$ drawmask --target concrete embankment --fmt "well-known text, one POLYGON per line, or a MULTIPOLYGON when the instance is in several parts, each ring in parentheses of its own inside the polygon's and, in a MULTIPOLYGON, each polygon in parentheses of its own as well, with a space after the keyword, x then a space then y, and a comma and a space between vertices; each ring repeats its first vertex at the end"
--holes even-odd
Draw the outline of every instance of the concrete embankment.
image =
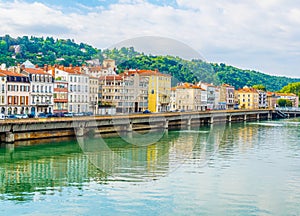
POLYGON ((177 127, 197 125, 214 124, 221 122, 232 122, 265 120, 279 117, 274 110, 263 109, 265 110, 227 110, 217 111, 195 112, 156 113, 146 114, 114 115, 116 116, 99 116, 77 117, 49 118, 26 119, 6 120, 2 120, 0 123, 0 127, 1 143, 12 143, 16 141, 27 140, 34 140, 38 139, 60 137, 81 136, 97 134, 115 134, 121 132, 127 132, 154 129, 165 129, 177 127))

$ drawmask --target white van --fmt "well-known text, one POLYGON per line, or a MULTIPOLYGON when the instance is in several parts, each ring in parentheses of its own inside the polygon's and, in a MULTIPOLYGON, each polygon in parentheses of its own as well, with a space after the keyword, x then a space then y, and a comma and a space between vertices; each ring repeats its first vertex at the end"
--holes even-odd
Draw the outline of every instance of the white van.
POLYGON ((0 120, 4 120, 5 119, 5 115, 2 113, 0 113, 0 120))

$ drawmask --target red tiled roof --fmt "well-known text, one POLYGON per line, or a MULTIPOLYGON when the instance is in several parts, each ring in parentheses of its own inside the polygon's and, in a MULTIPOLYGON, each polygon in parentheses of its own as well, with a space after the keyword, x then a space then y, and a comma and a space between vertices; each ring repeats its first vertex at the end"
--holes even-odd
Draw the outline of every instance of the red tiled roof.
POLYGON ((19 73, 13 72, 12 71, 0 70, 0 74, 2 74, 2 76, 13 76, 26 77, 25 75, 19 73))
POLYGON ((281 96, 295 96, 295 97, 298 95, 291 93, 275 93, 276 95, 281 96))
POLYGON ((163 74, 158 71, 154 70, 156 71, 150 70, 142 70, 136 69, 138 70, 132 70, 126 71, 123 73, 121 73, 127 75, 125 76, 137 73, 142 76, 153 76, 151 75, 162 76, 168 77, 172 76, 168 74, 163 74))
POLYGON ((204 89, 199 86, 192 84, 188 83, 184 83, 180 85, 175 87, 177 89, 199 89, 205 91, 205 89, 204 89))
POLYGON ((81 72, 81 68, 79 67, 64 67, 63 71, 64 71, 71 74, 84 74, 82 73, 81 72))
POLYGON ((111 81, 114 80, 123 80, 123 78, 119 75, 106 75, 108 76, 103 76, 99 77, 99 80, 102 80, 100 81, 105 80, 111 81))
POLYGON ((91 72, 100 71, 102 70, 102 67, 100 66, 97 66, 93 67, 89 67, 89 69, 91 72))
POLYGON ((31 74, 38 74, 47 75, 51 75, 47 73, 42 69, 38 68, 26 68, 23 70, 31 74))
POLYGON ((241 93, 258 93, 256 89, 252 88, 243 88, 241 89, 240 89, 236 92, 241 93))

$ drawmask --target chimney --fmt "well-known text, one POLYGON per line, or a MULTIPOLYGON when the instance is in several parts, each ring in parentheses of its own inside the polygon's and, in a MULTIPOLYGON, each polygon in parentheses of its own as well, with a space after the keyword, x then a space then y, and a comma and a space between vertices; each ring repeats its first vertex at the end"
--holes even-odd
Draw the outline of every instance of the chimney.
POLYGON ((16 69, 15 67, 15 71, 13 71, 20 74, 21 70, 21 66, 18 62, 16 69))

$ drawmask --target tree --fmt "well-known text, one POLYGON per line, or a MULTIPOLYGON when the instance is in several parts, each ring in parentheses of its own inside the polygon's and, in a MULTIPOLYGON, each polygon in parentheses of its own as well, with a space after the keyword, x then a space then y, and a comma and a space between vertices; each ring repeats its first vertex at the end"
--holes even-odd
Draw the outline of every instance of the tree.
POLYGON ((251 86, 255 89, 259 90, 266 91, 266 87, 265 86, 261 84, 259 84, 251 86))
POLYGON ((282 88, 279 92, 284 93, 292 93, 298 95, 300 98, 300 82, 293 82, 295 83, 290 83, 282 88))
POLYGON ((277 102, 278 106, 281 107, 292 107, 292 102, 290 100, 286 99, 278 99, 277 102))

